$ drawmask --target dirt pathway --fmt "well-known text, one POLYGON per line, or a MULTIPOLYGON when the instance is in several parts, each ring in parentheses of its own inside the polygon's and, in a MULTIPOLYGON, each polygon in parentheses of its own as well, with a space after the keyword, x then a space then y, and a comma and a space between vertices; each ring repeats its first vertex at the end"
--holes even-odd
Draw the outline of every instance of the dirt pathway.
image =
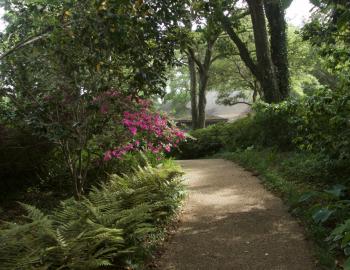
POLYGON ((159 269, 164 270, 174 269, 179 270, 289 270, 312 270, 316 269, 310 246, 304 238, 301 229, 294 219, 289 215, 281 200, 264 189, 257 178, 233 163, 225 160, 189 160, 180 162, 186 173, 186 181, 189 191, 189 195, 184 208, 184 212, 179 230, 167 245, 166 250, 159 262, 159 269))

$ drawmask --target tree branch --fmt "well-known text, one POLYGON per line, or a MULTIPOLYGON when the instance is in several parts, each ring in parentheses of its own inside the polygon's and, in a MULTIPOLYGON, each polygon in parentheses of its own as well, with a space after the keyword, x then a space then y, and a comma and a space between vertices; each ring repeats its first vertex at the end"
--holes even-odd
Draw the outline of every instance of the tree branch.
POLYGON ((0 61, 6 57, 13 53, 19 49, 20 49, 35 42, 44 38, 48 36, 49 34, 49 30, 48 30, 43 33, 37 36, 31 37, 25 40, 20 42, 11 49, 1 55, 0 56, 0 61))
POLYGON ((202 69, 203 71, 203 65, 200 61, 196 56, 192 48, 190 47, 188 47, 189 56, 193 59, 201 71, 202 69))
POLYGON ((222 14, 220 18, 221 23, 224 29, 227 33, 232 41, 236 44, 237 48, 239 51, 241 58, 251 72, 256 78, 260 78, 260 75, 258 71, 257 65, 256 65, 251 57, 249 52, 246 46, 234 30, 229 19, 222 14))

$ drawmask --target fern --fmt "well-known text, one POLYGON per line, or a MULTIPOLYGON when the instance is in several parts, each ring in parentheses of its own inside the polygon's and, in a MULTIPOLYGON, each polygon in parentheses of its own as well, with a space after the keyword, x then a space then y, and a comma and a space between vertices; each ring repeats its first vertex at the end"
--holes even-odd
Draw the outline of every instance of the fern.
POLYGON ((54 269, 69 270, 83 270, 97 269, 101 267, 116 266, 124 267, 129 265, 138 265, 143 256, 148 253, 149 239, 157 239, 154 235, 162 231, 161 227, 171 216, 179 206, 184 195, 183 188, 180 178, 181 174, 179 168, 170 163, 152 169, 145 159, 146 167, 135 169, 131 175, 117 176, 112 174, 109 181, 98 188, 92 188, 91 192, 80 202, 71 199, 61 202, 61 205, 50 214, 46 215, 33 206, 21 204, 27 213, 24 224, 4 223, 0 229, 0 270, 49 270, 54 269))

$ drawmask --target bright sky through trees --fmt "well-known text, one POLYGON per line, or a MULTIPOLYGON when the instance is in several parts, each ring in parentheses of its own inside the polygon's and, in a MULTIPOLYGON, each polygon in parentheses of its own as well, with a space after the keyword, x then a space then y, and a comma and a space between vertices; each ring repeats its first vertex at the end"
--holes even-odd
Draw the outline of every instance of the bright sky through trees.
POLYGON ((0 8, 0 32, 2 32, 4 30, 5 26, 4 22, 2 21, 2 17, 4 13, 4 9, 2 8, 0 8))
MULTIPOLYGON (((308 1, 310 0, 294 0, 291 5, 288 9, 286 15, 287 21, 295 26, 302 26, 304 21, 307 20, 310 14, 310 10, 312 9, 312 4, 308 1)), ((0 19, 0 31, 4 30, 5 26, 4 22, 0 19)), ((3 8, 0 8, 0 17, 1 19, 4 13, 4 12, 3 8)))
POLYGON ((310 0, 294 0, 289 8, 287 9, 286 18, 288 22, 289 23, 295 26, 302 26, 304 23, 309 18, 313 5, 308 1, 310 0))

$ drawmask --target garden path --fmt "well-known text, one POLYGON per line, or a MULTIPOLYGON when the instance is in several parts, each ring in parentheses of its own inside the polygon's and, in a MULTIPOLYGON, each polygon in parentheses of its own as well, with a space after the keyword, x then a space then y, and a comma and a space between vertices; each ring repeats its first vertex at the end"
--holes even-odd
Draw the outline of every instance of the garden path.
POLYGON ((186 182, 189 192, 184 208, 179 229, 166 245, 165 250, 158 263, 159 269, 164 270, 174 269, 179 270, 306 270, 316 270, 311 244, 306 241, 301 228, 295 220, 290 216, 281 200, 265 189, 260 183, 259 179, 232 162, 219 159, 208 159, 204 160, 195 160, 179 161, 185 172, 186 182))

